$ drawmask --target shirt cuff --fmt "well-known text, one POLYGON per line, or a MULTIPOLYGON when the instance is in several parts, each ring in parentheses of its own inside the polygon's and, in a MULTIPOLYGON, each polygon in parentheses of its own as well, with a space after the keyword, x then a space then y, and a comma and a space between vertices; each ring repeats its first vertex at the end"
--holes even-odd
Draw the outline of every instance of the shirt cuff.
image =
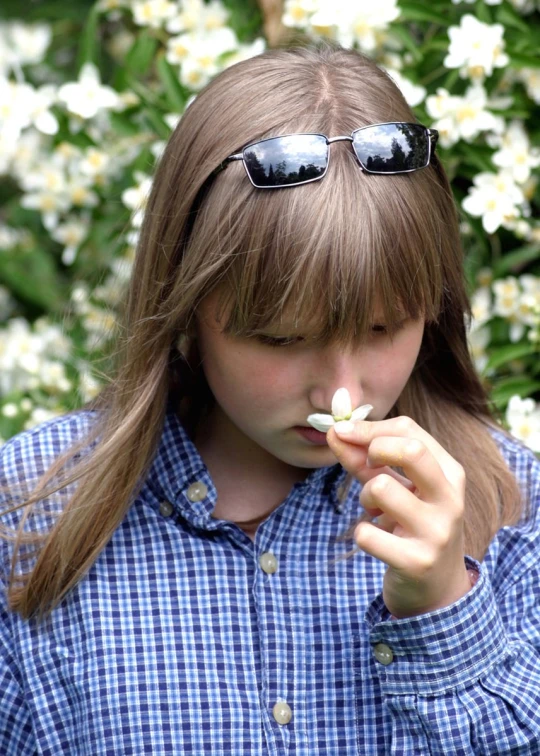
POLYGON ((426 614, 393 620, 380 595, 372 602, 366 613, 370 641, 382 690, 387 695, 412 694, 435 695, 469 684, 484 675, 494 666, 510 655, 510 649, 489 578, 480 563, 465 556, 466 567, 476 569, 479 574, 478 580, 468 593, 452 605, 426 614))

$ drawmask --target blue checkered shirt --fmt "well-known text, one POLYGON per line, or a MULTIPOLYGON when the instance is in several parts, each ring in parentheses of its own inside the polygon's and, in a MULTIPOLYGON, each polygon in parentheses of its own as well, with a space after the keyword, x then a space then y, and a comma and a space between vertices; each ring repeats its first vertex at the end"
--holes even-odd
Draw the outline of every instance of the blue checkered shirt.
MULTIPOLYGON (((5 756, 116 756, 156 754, 344 756, 356 754, 404 755, 540 754, 540 463, 531 451, 493 430, 494 437, 532 506, 532 514, 518 526, 500 529, 481 565, 466 556, 466 561, 480 570, 479 582, 467 595, 449 607, 411 619, 391 620, 380 593, 386 565, 364 553, 336 562, 352 545, 336 539, 359 514, 358 482, 343 496, 344 471, 339 464, 311 471, 306 480, 294 485, 285 501, 259 526, 254 542, 234 523, 212 518, 217 492, 201 457, 175 415, 169 411, 159 447, 142 490, 95 564, 42 626, 7 610, 2 590, 0 630, 0 755, 5 756)), ((86 410, 53 419, 14 437, 0 449, 1 482, 15 482, 37 473, 87 428, 94 416, 86 410)), ((10 547, 3 543, 2 565, 5 578, 10 547)), ((4 517, 3 522, 13 525, 20 513, 4 517)))

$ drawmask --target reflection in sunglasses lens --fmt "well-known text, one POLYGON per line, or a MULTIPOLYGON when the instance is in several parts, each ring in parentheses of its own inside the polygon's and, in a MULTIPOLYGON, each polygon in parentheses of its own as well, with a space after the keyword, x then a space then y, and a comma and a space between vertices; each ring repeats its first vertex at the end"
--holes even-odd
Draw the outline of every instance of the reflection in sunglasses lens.
POLYGON ((308 182, 321 177, 327 169, 328 147, 325 138, 319 135, 311 135, 307 134, 273 138, 267 139, 247 147, 243 151, 245 164, 254 185, 260 187, 283 186, 308 182))
POLYGON ((353 134, 353 147, 358 158, 367 171, 386 173, 414 170, 425 167, 428 163, 429 149, 428 135, 423 126, 417 124, 403 123, 397 123, 363 128, 353 134))

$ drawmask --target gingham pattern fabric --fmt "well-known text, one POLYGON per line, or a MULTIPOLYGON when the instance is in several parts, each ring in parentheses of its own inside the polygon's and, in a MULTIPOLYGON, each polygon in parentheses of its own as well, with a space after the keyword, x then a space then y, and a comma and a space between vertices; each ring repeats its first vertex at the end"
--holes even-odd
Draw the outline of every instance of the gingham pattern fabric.
MULTIPOLYGON (((144 487, 95 565, 42 626, 7 611, 3 596, 0 635, 0 755, 5 756, 120 756, 149 754, 346 756, 356 754, 401 755, 540 754, 540 463, 529 449, 492 431, 531 505, 531 514, 518 526, 501 529, 482 564, 465 558, 482 573, 475 587, 455 605, 412 619, 391 620, 380 596, 385 565, 364 554, 336 561, 352 544, 335 539, 359 513, 357 481, 341 502, 345 471, 338 465, 312 471, 259 528, 254 543, 234 524, 211 518, 217 492, 202 459, 173 413, 168 414, 159 448, 144 487), (286 702, 293 716, 287 724, 276 721, 273 711, 278 702, 286 702), (262 570, 259 558, 270 551, 278 562, 273 575, 262 570), (374 653, 381 643, 394 658, 385 666, 374 653)), ((92 422, 92 413, 80 411, 52 420, 14 437, 0 451, 3 483, 18 481, 42 469, 92 422)), ((4 545, 2 563, 5 572, 10 549, 4 545)), ((9 515, 2 521, 13 524, 18 515, 9 515)))

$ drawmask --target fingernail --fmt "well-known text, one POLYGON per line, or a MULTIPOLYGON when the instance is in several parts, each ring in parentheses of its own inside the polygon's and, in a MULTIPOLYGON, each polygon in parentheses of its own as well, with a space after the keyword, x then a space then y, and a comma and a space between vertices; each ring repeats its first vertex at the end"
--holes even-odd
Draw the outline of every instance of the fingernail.
POLYGON ((334 424, 334 429, 338 435, 346 435, 352 433, 354 430, 354 424, 349 421, 340 421, 334 424))

